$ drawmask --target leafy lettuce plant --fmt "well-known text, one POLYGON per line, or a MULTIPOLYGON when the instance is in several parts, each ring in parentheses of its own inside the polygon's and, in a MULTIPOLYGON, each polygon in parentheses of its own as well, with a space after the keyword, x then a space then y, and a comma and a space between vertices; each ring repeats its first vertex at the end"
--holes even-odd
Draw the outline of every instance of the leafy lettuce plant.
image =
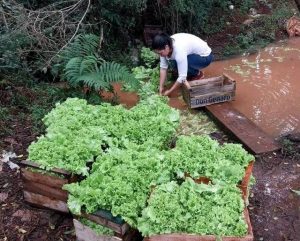
POLYGON ((234 186, 230 185, 225 186, 200 184, 196 184, 192 179, 189 178, 180 185, 173 181, 157 186, 152 193, 148 201, 148 206, 143 210, 141 218, 138 218, 138 228, 144 236, 149 236, 161 234, 176 233, 196 234, 201 235, 232 236, 244 236, 247 232, 247 226, 243 216, 244 204, 241 195, 240 190, 234 186))

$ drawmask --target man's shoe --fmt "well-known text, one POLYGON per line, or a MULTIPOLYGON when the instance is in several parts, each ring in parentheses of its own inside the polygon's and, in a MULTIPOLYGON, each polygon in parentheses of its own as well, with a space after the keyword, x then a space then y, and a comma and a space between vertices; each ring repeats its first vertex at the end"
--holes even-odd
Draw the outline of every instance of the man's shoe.
POLYGON ((198 75, 191 77, 187 77, 187 79, 188 81, 199 80, 203 78, 204 78, 204 73, 201 71, 199 71, 198 75))

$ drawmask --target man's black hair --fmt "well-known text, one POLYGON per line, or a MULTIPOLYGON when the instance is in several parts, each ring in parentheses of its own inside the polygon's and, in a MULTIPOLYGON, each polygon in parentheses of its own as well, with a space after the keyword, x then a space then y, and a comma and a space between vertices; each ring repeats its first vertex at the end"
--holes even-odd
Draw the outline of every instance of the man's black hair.
POLYGON ((170 48, 173 48, 172 38, 167 34, 165 33, 160 33, 156 35, 155 35, 152 42, 152 49, 156 50, 160 50, 164 49, 167 44, 170 48))

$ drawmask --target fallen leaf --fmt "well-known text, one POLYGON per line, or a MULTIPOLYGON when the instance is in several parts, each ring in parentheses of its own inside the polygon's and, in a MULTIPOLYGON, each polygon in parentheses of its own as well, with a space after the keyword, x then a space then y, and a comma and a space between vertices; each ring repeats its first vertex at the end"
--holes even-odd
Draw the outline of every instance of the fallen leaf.
POLYGON ((25 234, 27 231, 21 228, 19 228, 18 231, 23 234, 25 234))
POLYGON ((291 191, 295 193, 299 196, 300 196, 300 190, 296 190, 290 189, 291 191))

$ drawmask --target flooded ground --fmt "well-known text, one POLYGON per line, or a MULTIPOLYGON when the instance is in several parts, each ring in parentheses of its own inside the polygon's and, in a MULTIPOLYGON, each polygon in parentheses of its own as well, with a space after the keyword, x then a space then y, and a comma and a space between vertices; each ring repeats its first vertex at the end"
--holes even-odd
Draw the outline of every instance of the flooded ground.
POLYGON ((235 79, 237 83, 237 88, 236 99, 233 103, 233 106, 260 127, 267 133, 275 137, 291 132, 300 132, 300 67, 300 38, 294 38, 286 41, 277 43, 259 51, 257 54, 250 55, 224 61, 219 61, 215 62, 205 70, 205 77, 209 77, 219 75, 225 72, 235 79))

